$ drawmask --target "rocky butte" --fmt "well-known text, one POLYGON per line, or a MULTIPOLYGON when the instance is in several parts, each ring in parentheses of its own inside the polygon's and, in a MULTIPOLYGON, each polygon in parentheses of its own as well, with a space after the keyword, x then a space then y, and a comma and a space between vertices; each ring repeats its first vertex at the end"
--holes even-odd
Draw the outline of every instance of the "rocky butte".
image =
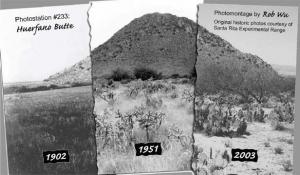
POLYGON ((265 68, 272 69, 270 65, 265 62, 260 58, 251 54, 241 52, 235 48, 228 42, 216 35, 211 33, 207 30, 190 19, 169 14, 151 13, 135 19, 118 31, 107 41, 93 50, 91 54, 91 61, 88 57, 65 71, 52 76, 46 80, 63 83, 67 82, 84 82, 91 81, 90 68, 92 71, 92 78, 96 79, 108 77, 116 68, 121 68, 131 73, 135 68, 142 67, 150 68, 161 73, 166 77, 176 74, 183 75, 190 75, 196 65, 197 73, 202 66, 199 60, 196 64, 197 54, 203 59, 215 60, 218 59, 233 59, 237 61, 245 62, 249 65, 265 67, 265 68), (92 63, 92 70, 90 66, 90 60, 92 63))
POLYGON ((139 18, 135 19, 116 33, 109 40, 92 51, 92 71, 93 78, 98 78, 105 77, 111 74, 114 69, 121 68, 131 73, 135 68, 146 67, 160 72, 165 76, 170 76, 174 74, 185 75, 190 75, 194 67, 196 59, 196 45, 197 25, 192 21, 186 18, 179 18, 170 14, 163 14, 155 13, 145 15, 139 18))

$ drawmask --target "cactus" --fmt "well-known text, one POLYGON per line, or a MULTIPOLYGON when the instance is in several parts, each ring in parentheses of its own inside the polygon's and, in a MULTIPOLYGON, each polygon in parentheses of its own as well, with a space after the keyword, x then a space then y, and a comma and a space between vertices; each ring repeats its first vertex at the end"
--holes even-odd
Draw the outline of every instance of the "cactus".
POLYGON ((198 130, 203 131, 208 135, 213 136, 230 136, 234 133, 236 135, 242 135, 246 133, 247 125, 247 120, 246 115, 244 115, 242 111, 238 112, 234 110, 232 105, 214 103, 212 104, 205 104, 201 107, 196 110, 196 126, 198 130))
POLYGON ((212 174, 210 175, 217 174, 223 174, 224 172, 224 170, 228 165, 230 161, 230 157, 226 149, 224 152, 220 151, 217 151, 213 157, 213 153, 212 148, 210 148, 209 155, 208 157, 203 151, 203 148, 200 147, 196 145, 194 145, 194 152, 192 160, 192 170, 194 171, 195 175, 203 175, 203 174, 207 175, 212 174))

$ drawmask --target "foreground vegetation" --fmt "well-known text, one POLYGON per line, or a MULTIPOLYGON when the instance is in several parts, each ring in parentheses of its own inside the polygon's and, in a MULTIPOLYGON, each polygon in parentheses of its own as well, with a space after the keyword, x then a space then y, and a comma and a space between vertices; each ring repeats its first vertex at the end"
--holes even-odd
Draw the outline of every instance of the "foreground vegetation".
POLYGON ((95 110, 97 126, 96 136, 97 140, 98 164, 99 174, 116 173, 150 172, 163 171, 190 170, 190 160, 192 153, 193 98, 193 82, 189 79, 185 78, 163 79, 156 72, 140 69, 135 70, 135 77, 140 77, 137 79, 133 79, 125 72, 121 70, 115 71, 111 79, 95 88, 95 110), (162 145, 162 155, 158 156, 142 156, 136 157, 134 144, 139 143, 148 143, 150 142, 160 142, 162 145))
POLYGON ((198 70, 196 88, 194 133, 195 141, 193 160, 192 167, 196 174, 221 174, 228 173, 241 174, 267 173, 274 174, 283 172, 288 174, 292 173, 291 165, 293 149, 291 144, 276 141, 282 137, 288 137, 292 144, 293 137, 292 133, 295 114, 295 78, 289 77, 282 77, 268 65, 258 65, 244 60, 242 61, 224 58, 217 61, 209 60, 200 60, 202 64, 198 70), (238 163, 230 161, 232 156, 230 152, 231 148, 250 149, 256 149, 259 153, 259 163, 255 164, 246 163, 245 167, 238 163), (284 162, 282 167, 277 166, 278 162, 274 162, 273 158, 284 162), (285 146, 288 149, 284 152, 281 148, 285 146), (277 156, 272 156, 273 152, 277 156), (277 172, 272 172, 275 168, 277 172), (273 162, 268 164, 264 162, 273 162), (279 147, 272 147, 276 145, 279 147))
POLYGON ((9 168, 10 174, 18 175, 35 174, 52 174, 62 175, 75 174, 79 175, 84 174, 97 174, 96 159, 96 151, 94 119, 92 115, 92 107, 91 86, 84 87, 79 87, 55 90, 13 94, 9 95, 5 95, 5 113, 7 133, 7 138, 9 162, 9 168), (50 150, 69 150, 70 162, 66 163, 44 164, 42 152, 50 150))
POLYGON ((82 83, 78 82, 68 83, 61 85, 53 84, 46 82, 31 82, 27 83, 15 83, 8 85, 4 85, 4 94, 24 93, 28 92, 45 91, 57 89, 61 89, 75 87, 88 86, 92 84, 90 83, 82 83))

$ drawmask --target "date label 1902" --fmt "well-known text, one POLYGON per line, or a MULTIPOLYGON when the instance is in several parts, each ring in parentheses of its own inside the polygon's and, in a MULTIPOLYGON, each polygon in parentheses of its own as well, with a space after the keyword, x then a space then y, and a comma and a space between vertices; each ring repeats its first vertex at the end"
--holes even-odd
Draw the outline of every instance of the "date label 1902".
POLYGON ((69 155, 67 150, 57 150, 55 151, 49 151, 43 152, 44 163, 50 163, 65 162, 69 162, 69 155))
POLYGON ((140 144, 135 144, 136 156, 141 156, 141 155, 145 156, 152 155, 161 155, 162 153, 161 143, 138 143, 140 144))
POLYGON ((248 161, 257 162, 258 158, 257 150, 251 149, 232 149, 231 154, 232 152, 232 161, 239 161, 243 162, 244 161, 248 161))

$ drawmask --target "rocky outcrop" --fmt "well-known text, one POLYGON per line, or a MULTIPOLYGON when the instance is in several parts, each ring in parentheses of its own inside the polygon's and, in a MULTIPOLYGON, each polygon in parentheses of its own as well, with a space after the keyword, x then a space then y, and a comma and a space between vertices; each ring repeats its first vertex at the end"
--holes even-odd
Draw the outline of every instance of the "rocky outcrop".
POLYGON ((64 85, 68 84, 70 85, 83 84, 91 84, 91 62, 90 57, 87 57, 76 64, 69 68, 67 68, 63 71, 55 74, 51 76, 45 80, 43 81, 46 81, 52 84, 60 85, 64 85))

